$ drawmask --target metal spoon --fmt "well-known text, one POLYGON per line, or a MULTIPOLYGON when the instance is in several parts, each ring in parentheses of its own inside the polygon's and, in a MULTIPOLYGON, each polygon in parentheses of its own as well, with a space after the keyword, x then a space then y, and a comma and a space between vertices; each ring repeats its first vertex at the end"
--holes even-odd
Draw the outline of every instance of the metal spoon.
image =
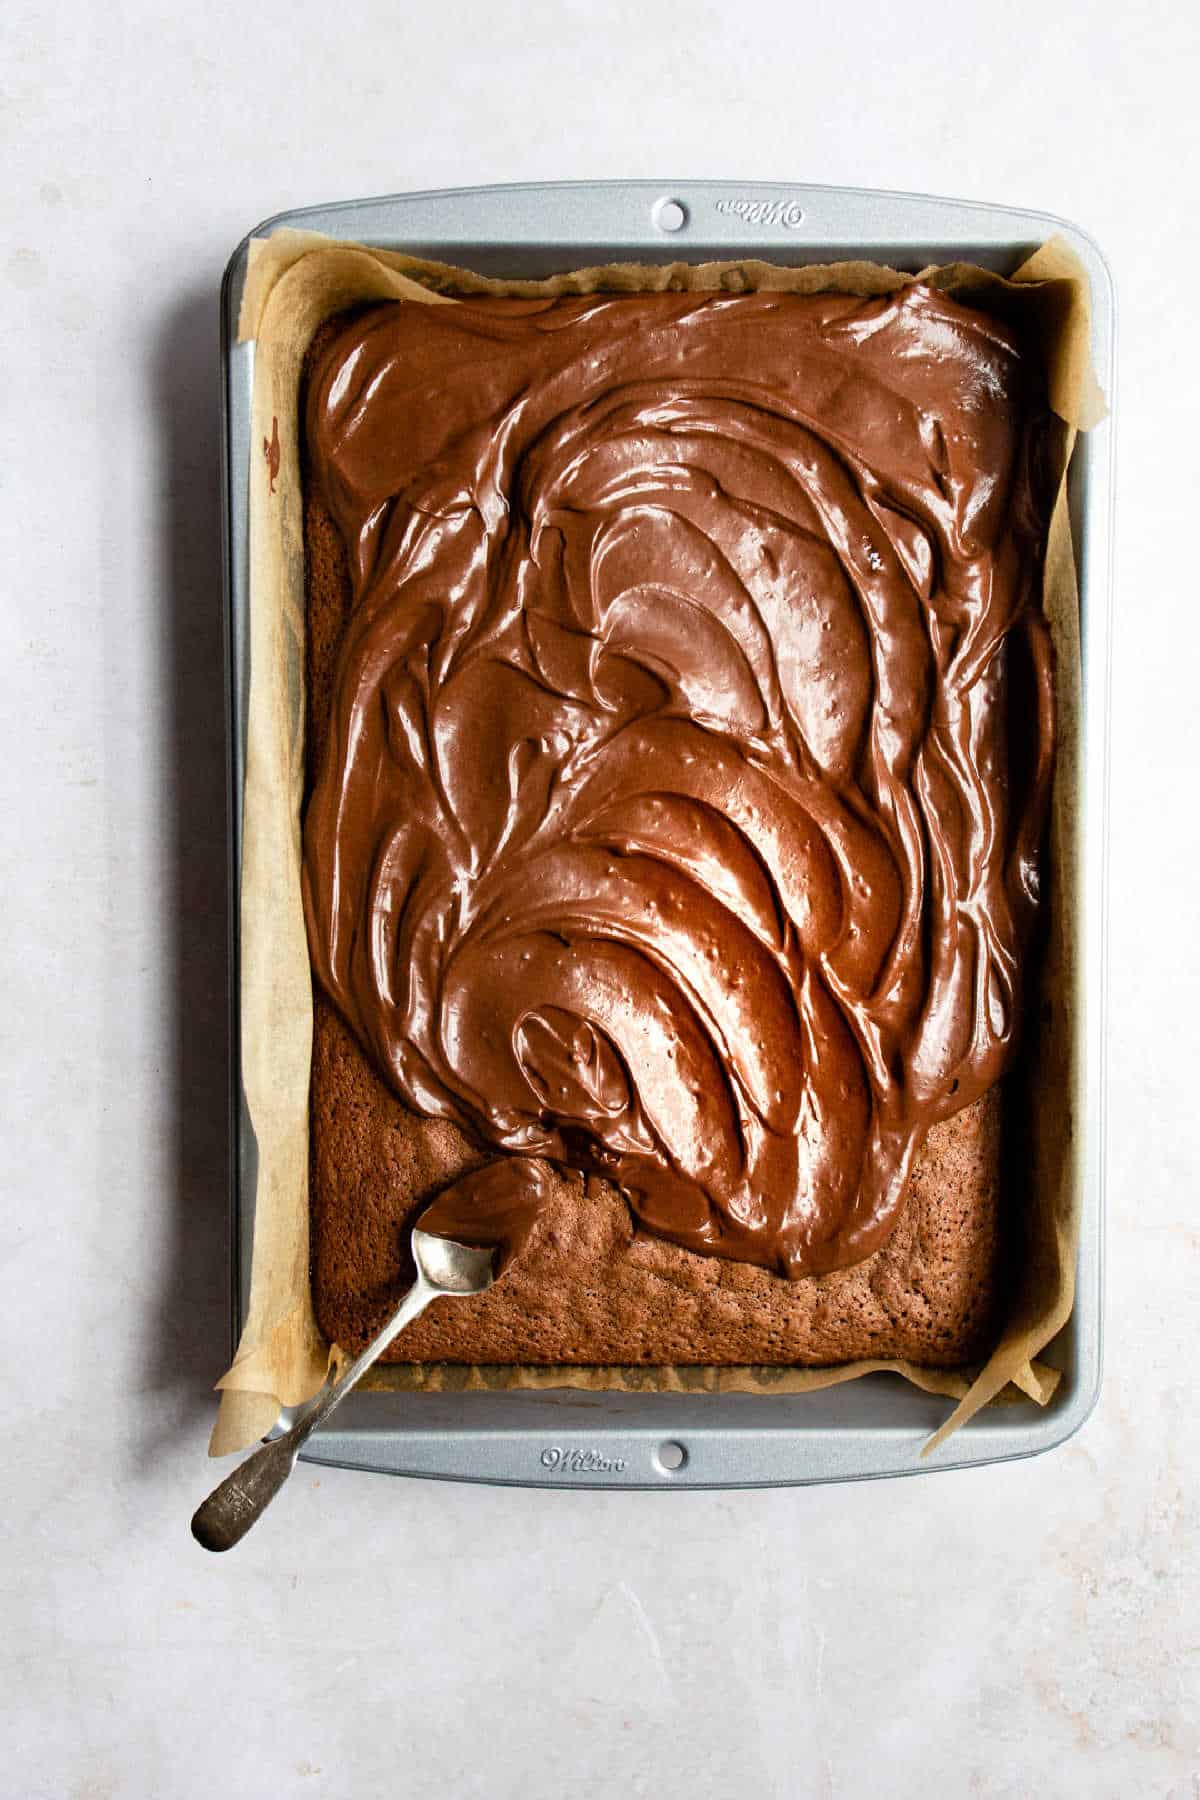
POLYGON ((217 1486, 197 1510, 190 1524, 194 1538, 206 1549, 217 1553, 231 1548, 249 1531, 289 1477, 305 1441, 329 1416, 405 1326, 441 1295, 460 1297, 482 1293, 493 1284, 495 1249, 478 1249, 413 1228, 411 1242, 418 1278, 382 1330, 337 1380, 318 1395, 307 1412, 283 1435, 260 1446, 217 1486))

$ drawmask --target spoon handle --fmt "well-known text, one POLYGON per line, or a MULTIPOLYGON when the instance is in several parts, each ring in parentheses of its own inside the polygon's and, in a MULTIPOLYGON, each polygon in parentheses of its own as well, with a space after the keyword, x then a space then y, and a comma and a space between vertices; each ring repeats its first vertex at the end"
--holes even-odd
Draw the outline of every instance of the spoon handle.
POLYGON ((221 1482, 197 1509, 191 1521, 192 1535, 203 1548, 212 1552, 223 1552, 233 1547, 252 1527, 290 1475, 296 1461, 296 1446, 290 1442, 290 1433, 262 1444, 221 1482))
POLYGON ((306 1413, 284 1434, 259 1446, 230 1475, 226 1476, 196 1511, 191 1522, 192 1535, 205 1549, 218 1553, 232 1548, 249 1531, 292 1473, 300 1449, 309 1436, 334 1410, 400 1332, 437 1296, 437 1290, 420 1276, 380 1332, 334 1383, 324 1388, 306 1413))

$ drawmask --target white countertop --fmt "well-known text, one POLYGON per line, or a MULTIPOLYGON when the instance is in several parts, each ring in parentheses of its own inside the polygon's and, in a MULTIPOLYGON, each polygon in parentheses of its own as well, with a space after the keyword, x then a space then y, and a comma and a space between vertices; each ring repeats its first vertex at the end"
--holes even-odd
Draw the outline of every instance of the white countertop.
POLYGON ((0 26, 0 346, 5 453, 0 469, 5 1007, 0 1015, 0 1092, 5 1118, 5 1497, 0 1509, 0 1792, 24 1797, 531 1796, 1177 1795, 1200 1794, 1196 1596, 1200 1454, 1191 1372, 1197 1346, 1199 971, 1194 949, 1200 869, 1195 357, 1180 341, 1198 308, 1195 132, 1184 121, 1200 62, 1196 11, 1167 0, 1103 14, 1074 3, 954 8, 950 49, 930 48, 936 15, 869 0, 852 7, 667 5, 365 7, 370 36, 338 34, 350 7, 15 4, 0 26), (1111 1082, 1107 1369, 1100 1408, 1071 1444, 1033 1463, 852 1487, 672 1495, 490 1490, 302 1470, 261 1530, 225 1560, 195 1548, 186 1521, 213 1474, 204 1450, 224 1350, 222 701, 219 626, 217 288, 231 246, 263 215, 316 200, 491 180, 686 174, 892 186, 1039 207, 1082 222, 1114 263, 1121 311, 1113 775, 1111 1082))

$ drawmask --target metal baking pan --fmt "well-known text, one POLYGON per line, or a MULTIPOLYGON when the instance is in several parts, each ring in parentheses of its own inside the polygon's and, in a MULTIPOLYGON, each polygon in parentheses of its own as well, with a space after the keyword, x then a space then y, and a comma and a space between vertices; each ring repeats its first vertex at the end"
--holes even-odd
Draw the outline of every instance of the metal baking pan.
MULTIPOLYGON (((1052 1403, 986 1408, 931 1456, 921 1459, 921 1446, 950 1406, 887 1373, 796 1396, 582 1393, 354 1394, 304 1452, 308 1461, 396 1473, 520 1485, 643 1488, 800 1484, 969 1466, 1034 1454, 1060 1444, 1078 1429, 1094 1405, 1100 1381, 1105 1072, 1107 770, 1113 433, 1111 417, 1076 444, 1069 484, 1079 564, 1084 654, 1083 985, 1081 1130, 1075 1143, 1084 1209, 1072 1319, 1043 1355, 1063 1372, 1052 1403)), ((1045 214, 871 190, 774 184, 635 181, 477 188, 412 194, 302 209, 267 220, 250 235, 262 236, 286 225, 456 263, 489 274, 532 277, 615 260, 692 261, 752 254, 793 265, 861 257, 908 269, 963 259, 1007 274, 1055 232, 1067 239, 1091 278, 1094 366, 1112 404, 1115 324, 1112 276, 1098 247, 1076 227, 1045 214)), ((236 343, 236 322, 247 268, 248 238, 234 252, 223 282, 224 482, 232 790, 231 907, 238 903, 248 673, 248 484, 253 347, 236 343)), ((235 1343, 246 1315, 257 1157, 239 1078, 237 930, 233 932, 232 1324, 235 1343)))

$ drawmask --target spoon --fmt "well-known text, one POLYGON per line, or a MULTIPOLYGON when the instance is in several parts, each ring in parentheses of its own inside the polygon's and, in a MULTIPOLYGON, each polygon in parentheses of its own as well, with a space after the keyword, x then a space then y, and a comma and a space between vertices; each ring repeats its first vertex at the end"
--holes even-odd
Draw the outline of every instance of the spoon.
POLYGON ((324 1388, 301 1418, 281 1437, 265 1442, 222 1481, 196 1511, 191 1522, 192 1535, 207 1550, 220 1553, 234 1546, 254 1525, 291 1474, 303 1444, 343 1400, 405 1326, 439 1296, 461 1297, 480 1294, 493 1285, 495 1248, 479 1249, 414 1228, 410 1239, 418 1277, 379 1334, 330 1387, 324 1388))

